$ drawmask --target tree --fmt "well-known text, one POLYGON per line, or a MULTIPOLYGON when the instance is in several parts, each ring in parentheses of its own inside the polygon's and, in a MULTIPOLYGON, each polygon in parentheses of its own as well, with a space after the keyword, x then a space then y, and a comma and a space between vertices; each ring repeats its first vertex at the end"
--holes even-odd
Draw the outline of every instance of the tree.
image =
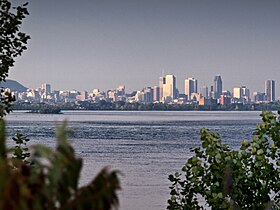
MULTIPOLYGON (((26 7, 27 3, 21 6, 16 7, 12 7, 11 3, 7 0, 0 0, 0 82, 4 81, 8 75, 9 69, 14 66, 15 58, 22 55, 23 51, 27 49, 27 42, 31 37, 20 31, 20 29, 23 19, 29 14, 26 7)), ((11 103, 15 100, 10 93, 2 89, 1 87, 0 92, 0 97, 1 101, 0 105, 0 117, 2 117, 7 113, 11 112, 11 103)))
POLYGON ((168 178, 172 182, 171 191, 171 197, 168 201, 168 209, 173 210, 203 209, 203 205, 199 200, 204 199, 206 204, 213 209, 279 209, 280 207, 280 111, 277 116, 271 112, 263 112, 261 115, 263 123, 257 126, 254 136, 250 142, 243 140, 240 150, 236 151, 229 148, 229 146, 222 143, 219 135, 206 129, 201 129, 201 135, 202 147, 192 148, 191 150, 194 154, 182 168, 182 175, 178 172, 168 178))

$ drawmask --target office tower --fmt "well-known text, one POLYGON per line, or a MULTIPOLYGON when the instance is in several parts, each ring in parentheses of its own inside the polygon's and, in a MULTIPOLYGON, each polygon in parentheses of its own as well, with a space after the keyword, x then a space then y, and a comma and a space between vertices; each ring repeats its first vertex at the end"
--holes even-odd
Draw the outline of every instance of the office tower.
POLYGON ((144 102, 147 103, 152 103, 153 101, 154 96, 153 95, 153 89, 151 87, 147 87, 143 89, 144 97, 144 102))
POLYGON ((115 101, 117 100, 117 96, 116 91, 112 90, 108 90, 107 93, 107 97, 109 100, 110 101, 116 102, 115 101))
POLYGON ((200 88, 200 92, 201 96, 206 98, 207 100, 209 95, 208 92, 208 87, 207 86, 203 86, 200 88))
POLYGON ((165 102, 169 102, 173 101, 176 97, 176 77, 173 75, 166 75, 165 80, 165 84, 163 84, 163 99, 165 102))
POLYGON ((54 102, 55 101, 56 102, 60 101, 60 95, 59 91, 53 91, 54 102))
POLYGON ((265 95, 266 101, 271 101, 269 102, 275 101, 275 81, 273 80, 266 80, 265 83, 265 95))
POLYGON ((235 99, 239 99, 234 101, 236 102, 246 104, 250 102, 251 98, 250 100, 250 93, 249 89, 245 86, 240 86, 242 87, 237 87, 233 88, 233 98, 235 99))
POLYGON ((153 91, 153 101, 160 101, 160 88, 158 86, 154 86, 153 91))
POLYGON ((223 105, 227 105, 231 104, 231 97, 226 95, 221 95, 220 99, 219 100, 220 104, 223 105))
POLYGON ((79 95, 76 96, 76 100, 80 101, 84 101, 88 99, 88 92, 86 91, 81 91, 79 95))
POLYGON ((240 87, 236 87, 234 88, 233 89, 233 97, 239 99, 241 98, 241 88, 240 87))
POLYGON ((50 94, 51 92, 51 85, 46 83, 43 83, 41 86, 41 88, 45 94, 50 94))
POLYGON ((242 86, 241 89, 241 96, 244 100, 245 98, 245 100, 247 103, 250 102, 250 91, 246 86, 242 86))
POLYGON ((188 100, 191 100, 191 97, 192 93, 197 93, 197 87, 198 83, 196 79, 190 77, 190 78, 185 79, 185 95, 186 95, 188 100))
POLYGON ((160 93, 159 97, 159 101, 163 101, 163 86, 166 82, 166 78, 164 77, 160 77, 159 80, 159 89, 160 93))
POLYGON ((214 97, 216 99, 220 98, 220 97, 222 94, 222 80, 220 75, 216 75, 218 76, 215 76, 213 85, 214 97))

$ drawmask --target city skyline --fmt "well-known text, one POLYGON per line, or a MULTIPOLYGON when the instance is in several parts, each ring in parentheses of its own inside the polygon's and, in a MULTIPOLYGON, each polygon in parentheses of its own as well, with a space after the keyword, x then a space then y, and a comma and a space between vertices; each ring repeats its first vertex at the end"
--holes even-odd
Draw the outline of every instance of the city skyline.
MULTIPOLYGON (((81 96, 83 100, 87 100, 88 94, 95 96, 101 95, 105 97, 114 98, 117 96, 122 96, 113 100, 119 101, 117 100, 132 102, 135 100, 127 99, 127 95, 135 96, 137 100, 141 100, 152 103, 153 102, 162 102, 167 103, 176 101, 177 102, 199 101, 200 98, 220 100, 222 95, 227 98, 238 99, 232 101, 235 103, 250 103, 252 98, 253 101, 268 102, 279 101, 280 97, 277 97, 275 90, 275 80, 264 80, 264 88, 261 92, 254 90, 252 91, 244 85, 240 86, 236 86, 231 90, 226 90, 221 87, 223 87, 222 76, 218 75, 214 76, 212 85, 206 86, 198 86, 199 80, 191 77, 185 78, 185 90, 181 93, 177 87, 177 79, 175 75, 160 76, 158 85, 150 85, 130 92, 126 90, 125 84, 120 85, 116 88, 105 89, 101 89, 94 87, 91 90, 65 89, 60 90, 51 88, 51 84, 46 83, 42 83, 40 87, 34 88, 27 88, 27 95, 22 97, 27 97, 35 98, 39 94, 43 99, 47 99, 49 96, 52 97, 58 94, 63 94, 74 93, 81 96)), ((13 91, 12 94, 18 94, 13 91)), ((81 98, 77 99, 81 101, 81 98)))
MULTIPOLYGON (((224 89, 229 90, 236 86, 246 85, 250 90, 263 91, 263 81, 269 79, 280 80, 280 62, 277 56, 280 52, 280 44, 277 38, 280 36, 279 19, 280 2, 275 0, 265 1, 225 1, 215 0, 208 2, 191 0, 187 1, 127 1, 108 1, 104 2, 83 0, 79 1, 33 1, 29 3, 30 16, 24 21, 23 30, 33 37, 28 45, 28 50, 16 61, 15 68, 11 69, 9 78, 14 79, 21 82, 29 87, 34 88, 47 81, 52 84, 54 89, 88 89, 95 87, 102 89, 113 88, 120 84, 126 84, 126 88, 130 91, 154 84, 158 84, 158 76, 164 74, 173 74, 180 78, 186 78, 190 77, 199 78, 199 84, 203 86, 212 83, 212 75, 218 74, 223 75, 224 89)), ((180 79, 177 83, 180 92, 184 92, 184 81, 180 79)), ((278 97, 280 91, 280 87, 276 81, 276 92, 278 97)))

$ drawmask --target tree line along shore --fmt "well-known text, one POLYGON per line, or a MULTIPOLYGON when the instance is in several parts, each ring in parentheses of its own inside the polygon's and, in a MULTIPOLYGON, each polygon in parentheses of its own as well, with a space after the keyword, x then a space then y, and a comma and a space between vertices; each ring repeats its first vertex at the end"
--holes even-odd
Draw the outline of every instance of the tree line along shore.
POLYGON ((275 102, 255 104, 237 104, 223 105, 219 104, 211 105, 187 104, 176 104, 154 103, 147 103, 145 104, 136 102, 134 103, 129 103, 121 101, 113 102, 107 102, 103 100, 97 102, 82 101, 80 102, 54 103, 25 102, 15 102, 13 105, 13 110, 28 110, 34 113, 59 113, 63 110, 98 110, 137 111, 258 111, 269 110, 273 111, 280 110, 280 102, 275 102))

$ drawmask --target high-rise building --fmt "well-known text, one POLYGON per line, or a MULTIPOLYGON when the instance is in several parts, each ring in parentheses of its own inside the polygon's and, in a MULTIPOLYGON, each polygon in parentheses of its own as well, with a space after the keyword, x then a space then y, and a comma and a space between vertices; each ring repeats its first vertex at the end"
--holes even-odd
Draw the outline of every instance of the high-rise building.
POLYGON ((196 93, 198 92, 197 89, 198 83, 196 79, 190 77, 190 78, 185 79, 185 95, 186 95, 188 100, 191 100, 191 97, 192 93, 196 93))
POLYGON ((242 86, 241 89, 241 94, 243 101, 243 102, 248 103, 251 101, 250 96, 250 91, 246 86, 242 86))
POLYGON ((218 76, 215 76, 213 86, 214 98, 216 99, 220 98, 220 97, 222 94, 222 80, 220 75, 216 75, 218 76))
POLYGON ((207 86, 203 86, 200 88, 200 92, 201 96, 206 98, 207 100, 209 95, 208 91, 208 87, 207 86))
POLYGON ((275 81, 273 80, 266 80, 265 83, 265 95, 266 101, 271 101, 269 102, 275 101, 275 81))
POLYGON ((159 92, 160 90, 159 95, 159 101, 163 101, 163 86, 166 82, 166 78, 164 77, 160 77, 159 80, 159 92))
POLYGON ((265 101, 265 93, 257 92, 253 92, 253 98, 254 102, 261 102, 265 101))
POLYGON ((163 84, 163 99, 165 102, 169 102, 173 101, 176 97, 177 93, 176 82, 176 77, 173 75, 166 75, 165 80, 165 84, 163 84))
POLYGON ((231 102, 231 97, 226 95, 221 95, 220 99, 219 100, 220 104, 223 105, 229 105, 231 102))
POLYGON ((84 90, 85 91, 81 91, 79 95, 76 96, 76 100, 80 101, 84 101, 88 99, 88 92, 84 90))
POLYGON ((250 93, 249 89, 245 86, 243 86, 239 87, 233 88, 233 97, 234 99, 238 99, 237 102, 245 104, 250 103, 250 93))
POLYGON ((116 91, 112 90, 108 90, 107 93, 107 97, 109 100, 110 101, 116 102, 115 101, 117 100, 117 96, 116 91))
POLYGON ((41 86, 41 88, 45 94, 50 94, 51 92, 51 85, 46 83, 43 83, 41 86))
POLYGON ((222 95, 229 97, 233 96, 232 95, 232 93, 231 92, 227 90, 223 90, 222 93, 222 95))
POLYGON ((154 96, 153 95, 153 89, 151 87, 147 87, 143 89, 144 97, 144 102, 147 103, 152 103, 153 101, 154 96))
POLYGON ((153 91, 153 101, 160 101, 160 88, 158 86, 154 86, 153 91))
POLYGON ((240 87, 237 87, 233 88, 233 97, 237 99, 240 99, 241 97, 241 88, 240 87))

